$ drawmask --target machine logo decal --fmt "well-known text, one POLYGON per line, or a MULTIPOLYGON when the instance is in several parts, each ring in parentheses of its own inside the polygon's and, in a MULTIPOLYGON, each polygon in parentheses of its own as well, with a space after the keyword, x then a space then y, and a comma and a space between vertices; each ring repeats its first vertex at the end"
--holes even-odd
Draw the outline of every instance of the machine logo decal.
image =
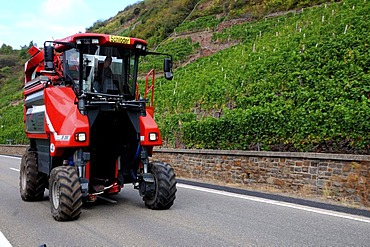
POLYGON ((129 44, 130 44, 130 39, 129 37, 125 37, 119 36, 110 35, 109 37, 109 41, 113 43, 129 44))
POLYGON ((70 135, 55 135, 55 140, 60 141, 69 141, 70 139, 70 135))

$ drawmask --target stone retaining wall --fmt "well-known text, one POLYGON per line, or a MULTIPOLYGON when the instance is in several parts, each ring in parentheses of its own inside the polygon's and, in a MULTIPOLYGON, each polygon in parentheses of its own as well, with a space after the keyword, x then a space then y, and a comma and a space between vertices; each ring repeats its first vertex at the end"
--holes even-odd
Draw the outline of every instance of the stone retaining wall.
POLYGON ((272 152, 237 151, 201 150, 157 149, 153 157, 159 160, 170 163, 175 170, 178 177, 217 182, 223 182, 227 184, 236 184, 243 188, 260 187, 269 188, 274 191, 303 194, 307 196, 319 196, 325 198, 330 198, 339 201, 360 204, 364 206, 370 206, 370 155, 362 155, 325 154, 313 153, 294 153, 272 152))
POLYGON ((26 150, 27 146, 23 145, 0 145, 0 154, 7 155, 14 155, 19 156, 24 154, 26 150))
MULTIPOLYGON (((352 202, 366 206, 370 206, 370 155, 331 154, 309 153, 269 152, 243 151, 199 150, 166 149, 156 149, 153 158, 169 163, 173 166, 178 177, 237 186, 243 188, 260 188, 272 190, 276 192, 293 193, 308 196, 313 195, 345 202, 352 202)), ((27 146, 15 145, 0 145, 0 154, 22 155, 27 146)))

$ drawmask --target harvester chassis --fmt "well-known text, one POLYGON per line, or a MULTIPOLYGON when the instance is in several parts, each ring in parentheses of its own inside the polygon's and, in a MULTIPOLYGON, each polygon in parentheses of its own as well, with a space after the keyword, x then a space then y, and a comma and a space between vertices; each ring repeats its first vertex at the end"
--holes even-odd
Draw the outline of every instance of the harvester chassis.
POLYGON ((125 184, 132 184, 139 192, 147 208, 160 210, 168 209, 173 205, 177 189, 174 169, 169 164, 158 161, 151 161, 154 146, 163 145, 159 129, 154 120, 154 68, 147 74, 144 94, 140 94, 137 79, 139 58, 150 54, 170 56, 164 59, 164 78, 172 80, 172 59, 170 55, 146 51, 147 42, 140 39, 101 34, 84 33, 73 35, 64 39, 45 42, 43 50, 31 46, 29 50, 31 57, 25 66, 24 109, 25 131, 30 143, 29 147, 23 156, 20 167, 20 194, 23 201, 39 201, 44 199, 44 191, 48 188, 51 213, 55 220, 60 221, 76 220, 80 217, 83 203, 93 202, 101 195, 114 195, 120 192, 125 184), (150 84, 149 76, 153 77, 150 84))

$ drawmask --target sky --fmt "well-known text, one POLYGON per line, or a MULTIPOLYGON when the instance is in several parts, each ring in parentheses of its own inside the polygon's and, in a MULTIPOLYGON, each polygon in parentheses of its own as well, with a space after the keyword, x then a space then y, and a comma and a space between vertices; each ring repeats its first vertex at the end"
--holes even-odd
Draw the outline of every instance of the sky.
POLYGON ((63 38, 81 32, 85 32, 85 29, 92 26, 97 20, 105 20, 116 15, 119 11, 123 10, 126 6, 139 2, 139 0, 32 0, 0 0, 0 46, 3 44, 10 45, 14 49, 19 49, 24 45, 28 46, 32 40, 39 47, 43 46, 44 41, 63 38))

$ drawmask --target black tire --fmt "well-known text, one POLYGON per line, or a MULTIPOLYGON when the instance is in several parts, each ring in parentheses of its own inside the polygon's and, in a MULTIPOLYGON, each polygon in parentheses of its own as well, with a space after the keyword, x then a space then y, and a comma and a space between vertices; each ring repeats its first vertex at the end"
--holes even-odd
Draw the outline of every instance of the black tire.
POLYGON ((176 197, 176 190, 177 192, 175 174, 173 168, 168 164, 160 162, 154 162, 149 164, 150 172, 154 175, 155 181, 155 195, 152 197, 144 197, 145 204, 148 208, 156 210, 160 210, 169 209, 173 204, 176 197))
POLYGON ((49 196, 52 216, 58 221, 68 221, 78 219, 81 213, 82 203, 82 195, 80 181, 77 172, 76 168, 71 166, 60 166, 52 169, 50 176, 49 183, 49 196))
POLYGON ((25 201, 37 201, 42 200, 44 196, 44 192, 47 185, 47 175, 38 171, 37 164, 37 160, 38 160, 36 152, 28 151, 23 155, 21 162, 20 169, 20 182, 19 182, 21 198, 25 201))

